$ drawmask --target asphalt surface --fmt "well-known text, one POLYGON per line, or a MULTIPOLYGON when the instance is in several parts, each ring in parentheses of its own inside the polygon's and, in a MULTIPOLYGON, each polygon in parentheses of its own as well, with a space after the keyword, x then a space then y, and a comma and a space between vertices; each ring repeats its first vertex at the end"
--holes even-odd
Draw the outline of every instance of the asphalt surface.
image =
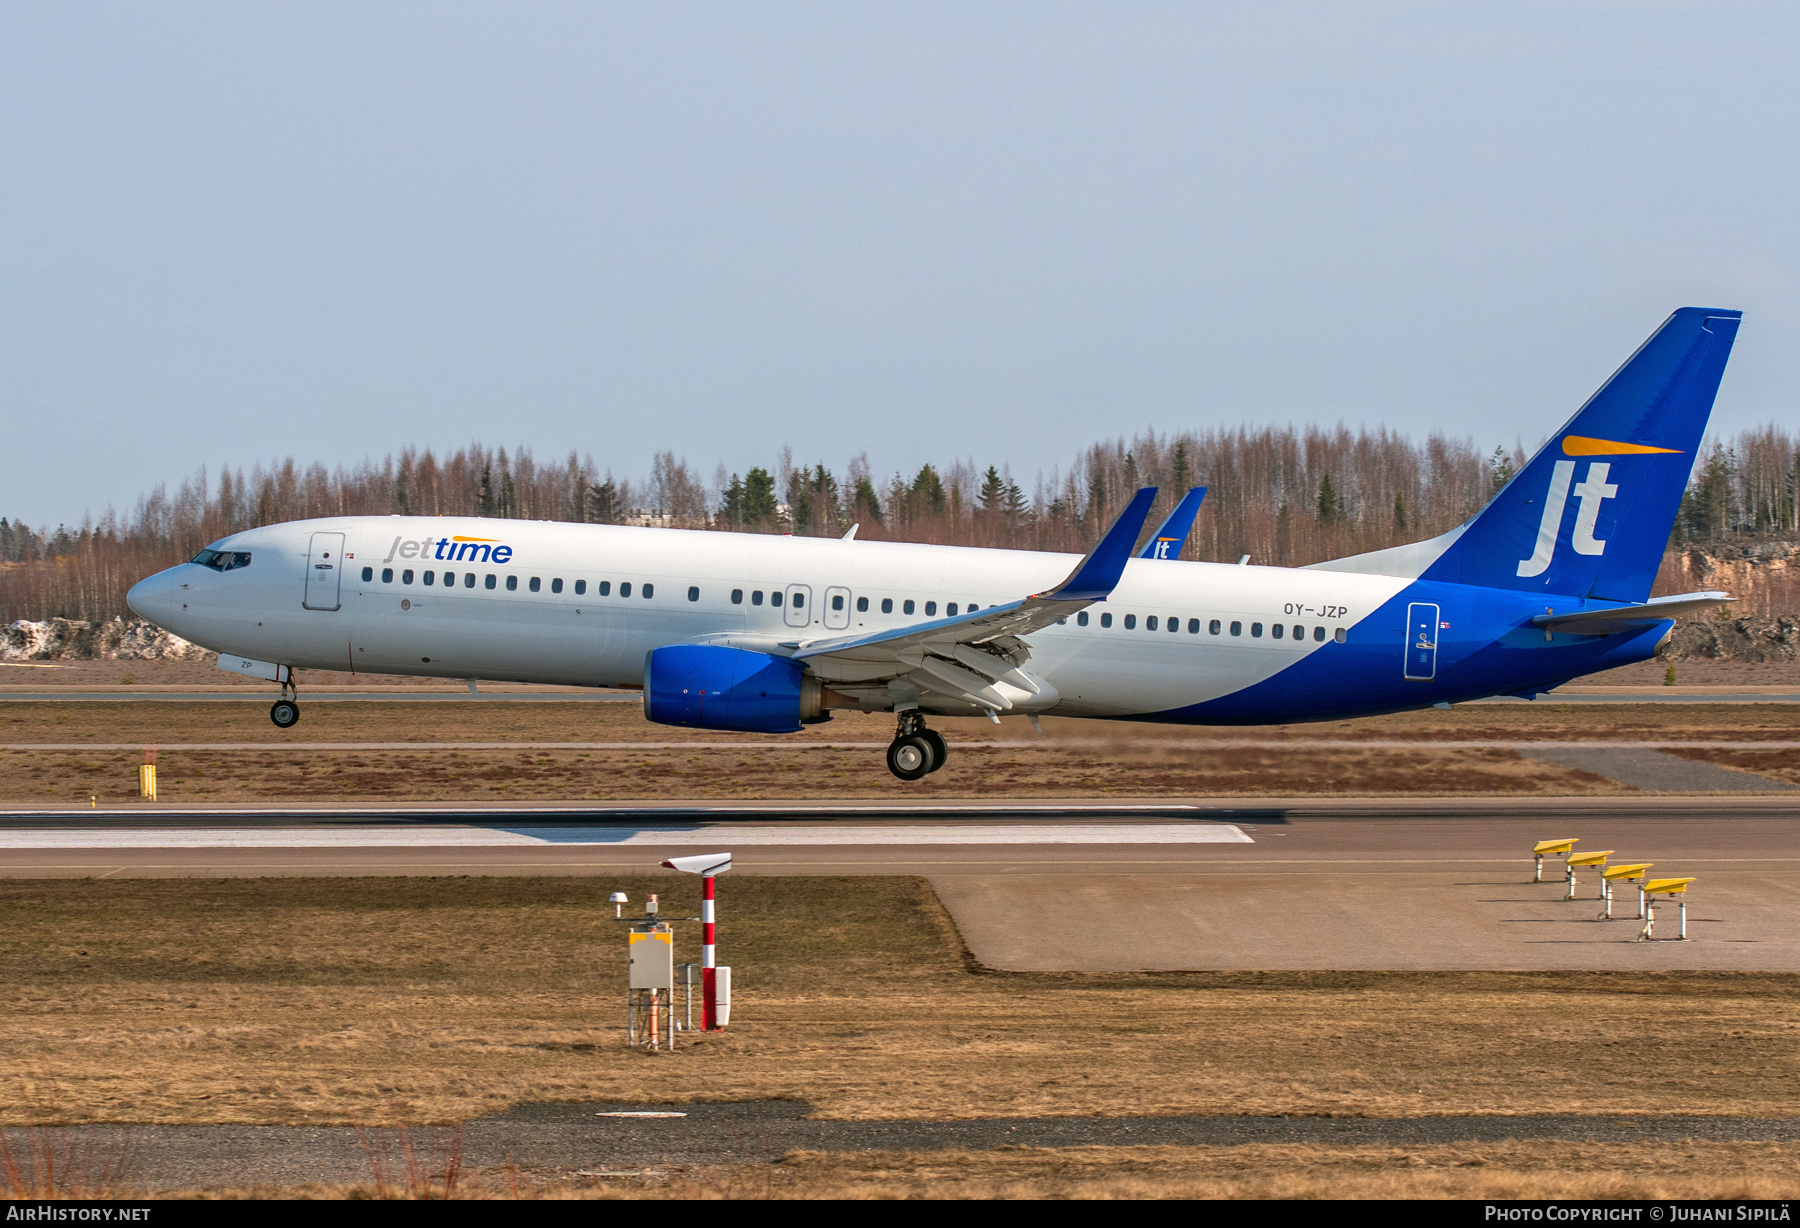
MULTIPOLYGON (((1407 1146, 1533 1140, 1597 1142, 1800 1141, 1800 1120, 1661 1115, 1618 1117, 1541 1116, 1354 1118, 1216 1116, 995 1118, 954 1121, 809 1121, 806 1105, 789 1100, 718 1104, 533 1104, 452 1127, 411 1128, 405 1141, 425 1173, 440 1174, 450 1155, 459 1154, 463 1169, 499 1169, 510 1162, 537 1178, 654 1177, 708 1165, 772 1162, 797 1149, 830 1152, 971 1150, 1013 1147, 1290 1144, 1407 1146), (605 1116, 613 1114, 682 1114, 678 1116, 605 1116)), ((392 1183, 405 1186, 406 1159, 396 1130, 309 1126, 138 1126, 69 1127, 40 1132, 39 1140, 122 1174, 114 1186, 146 1192, 316 1183, 372 1185, 378 1166, 392 1183)), ((30 1155, 32 1139, 16 1127, 6 1131, 14 1155, 30 1155)))
POLYGON ((667 855, 732 850, 736 875, 905 874, 929 878, 976 958, 988 966, 1029 972, 1233 969, 1800 971, 1800 797, 1750 797, 1551 799, 1380 799, 1274 802, 1251 806, 922 807, 896 811, 870 806, 584 809, 562 807, 341 809, 139 808, 126 812, 11 810, 0 815, 0 876, 105 878, 507 874, 604 876, 651 871, 667 855), (1651 942, 1640 942, 1635 889, 1618 890, 1614 921, 1600 921, 1595 872, 1580 870, 1576 900, 1567 900, 1557 861, 1533 884, 1531 850, 1537 840, 1579 837, 1579 849, 1652 864, 1655 876, 1690 876, 1688 939, 1677 941, 1678 909, 1664 905, 1651 942))
MULTIPOLYGON (((354 701, 363 702, 642 702, 639 693, 521 692, 455 692, 390 688, 366 691, 323 689, 307 691, 300 696, 300 703, 354 701)), ((1611 704, 1800 703, 1800 690, 1753 690, 1710 693, 1677 689, 1665 694, 1649 689, 1635 689, 1627 693, 1551 693, 1533 702, 1513 696, 1496 696, 1467 702, 1482 704, 1611 704)), ((52 686, 27 689, 0 689, 0 702, 107 702, 132 701, 272 703, 278 695, 274 692, 152 690, 148 688, 130 688, 113 691, 58 690, 52 686)))

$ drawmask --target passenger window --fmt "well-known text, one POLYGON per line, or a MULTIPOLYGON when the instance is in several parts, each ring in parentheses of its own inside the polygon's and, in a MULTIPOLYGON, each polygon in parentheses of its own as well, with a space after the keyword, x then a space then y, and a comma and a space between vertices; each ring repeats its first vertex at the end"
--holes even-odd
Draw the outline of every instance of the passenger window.
POLYGON ((622 582, 619 586, 619 595, 623 598, 629 598, 631 594, 631 590, 632 586, 630 582, 622 582))
POLYGON ((903 606, 903 613, 906 615, 912 615, 915 611, 915 602, 911 599, 905 599, 903 606))
POLYGON ((463 582, 465 588, 474 588, 476 583, 477 578, 476 573, 464 573, 463 582))
POLYGON ((642 595, 644 599, 653 599, 654 587, 652 583, 646 583, 642 585, 642 595))
POLYGON ((529 591, 535 593, 541 591, 541 578, 537 577, 531 577, 529 581, 529 591))
POLYGON ((1251 636, 1254 638, 1260 638, 1263 634, 1263 624, 1254 621, 1251 625, 1251 636))
POLYGON ((1146 629, 1152 631, 1158 630, 1159 625, 1158 616, 1147 616, 1145 622, 1146 629))
POLYGON ((506 587, 507 591, 517 591, 518 583, 518 578, 514 575, 509 575, 506 580, 506 587))
POLYGON ((790 605, 795 608, 800 608, 804 606, 805 602, 805 594, 797 592, 790 597, 790 605))
POLYGON ((409 569, 402 571, 402 584, 410 585, 414 583, 415 575, 414 570, 409 569))
POLYGON ((1231 621, 1229 631, 1231 636, 1237 637, 1242 635, 1242 623, 1238 621, 1231 621))
POLYGON ((373 580, 373 568, 365 566, 361 572, 361 577, 364 582, 369 582, 373 580))
MULTIPOLYGON (((698 602, 700 595, 700 589, 696 586, 690 586, 687 594, 689 602, 698 602)), ((649 596, 648 591, 645 596, 649 596)))
MULTIPOLYGON (((1281 639, 1284 635, 1284 626, 1281 624, 1274 624, 1271 629, 1271 636, 1275 639, 1281 639)), ((1259 629, 1253 628, 1253 634, 1259 629)))
POLYGON ((1211 635, 1220 635, 1222 626, 1221 621, 1217 619, 1209 620, 1208 626, 1208 630, 1211 635))
POLYGON ((382 583, 387 584, 392 583, 394 578, 394 571, 390 568, 384 568, 382 572, 382 583))
POLYGON ((973 613, 979 610, 980 607, 975 603, 969 603, 966 608, 967 613, 973 613))
POLYGON ((1084 627, 1089 625, 1089 615, 1087 611, 1082 611, 1077 614, 1077 625, 1084 627))
MULTIPOLYGON (((577 579, 573 586, 575 595, 584 595, 587 589, 587 582, 583 579, 577 579)), ((599 595, 605 596, 610 583, 603 581, 600 585, 599 595)))
MULTIPOLYGON (((599 581, 596 587, 596 594, 603 597, 611 595, 611 581, 599 581)), ((574 592, 578 595, 584 594, 587 586, 585 580, 577 580, 574 592)))
POLYGON ((893 611, 893 600, 890 598, 883 598, 881 604, 881 612, 884 614, 891 614, 893 611))
POLYGON ((551 579, 551 592, 554 594, 560 594, 563 590, 563 581, 561 577, 551 579))
POLYGON ((1101 613, 1100 620, 1100 626, 1103 628, 1111 628, 1113 616, 1110 612, 1101 613))
POLYGON ((754 606, 761 606, 763 603, 764 595, 761 590, 754 590, 751 595, 751 604, 754 606))
POLYGON ((485 578, 485 583, 484 587, 489 590, 496 589, 496 576, 490 572, 485 578))
POLYGON ((423 572, 422 581, 425 586, 432 586, 434 583, 435 571, 428 570, 423 572))
POLYGON ((732 590, 730 599, 732 604, 737 605, 743 604, 744 592, 741 588, 732 590))
POLYGON ((1317 642, 1323 642, 1326 638, 1326 628, 1322 626, 1316 626, 1313 630, 1313 639, 1317 642))
POLYGON ((1335 629, 1334 636, 1335 642, 1342 643, 1347 642, 1347 629, 1340 627, 1335 629))
POLYGON ((953 602, 946 605, 946 616, 955 616, 958 612, 958 604, 953 602))
POLYGON ((839 612, 843 611, 845 604, 844 599, 842 595, 833 595, 831 600, 832 602, 832 611, 839 612))
POLYGON ((856 601, 856 610, 860 613, 866 613, 869 608, 869 599, 866 597, 859 597, 856 601))
POLYGON ((1123 624, 1125 629, 1135 629, 1136 625, 1136 614, 1128 614, 1124 616, 1123 624))
POLYGON ((1299 624, 1292 627, 1292 635, 1295 640, 1303 640, 1305 635, 1305 628, 1299 624))
MULTIPOLYGON (((1171 633, 1175 633, 1179 632, 1180 626, 1180 622, 1179 618, 1172 617, 1168 619, 1168 629, 1171 633)), ((1198 625, 1197 620, 1193 620, 1193 631, 1198 631, 1198 625)))
POLYGON ((925 613, 928 617, 935 616, 937 612, 937 603, 934 601, 927 601, 925 604, 925 613))
POLYGON ((781 590, 772 590, 770 593, 770 602, 771 606, 778 607, 783 606, 784 596, 781 590))

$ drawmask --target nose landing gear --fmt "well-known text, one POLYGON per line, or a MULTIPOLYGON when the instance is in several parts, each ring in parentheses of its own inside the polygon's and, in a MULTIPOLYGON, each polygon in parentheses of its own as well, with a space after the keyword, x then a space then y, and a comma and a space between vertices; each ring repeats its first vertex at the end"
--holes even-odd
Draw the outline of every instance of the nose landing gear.
POLYGON ((916 780, 942 767, 947 757, 947 747, 942 736, 924 726, 922 715, 915 709, 898 714, 896 737, 887 750, 887 762, 891 772, 904 782, 916 780))
POLYGON ((280 729, 288 729, 296 725, 300 717, 297 699, 297 690, 290 680, 284 679, 281 684, 281 698, 273 704, 270 710, 270 719, 280 729))

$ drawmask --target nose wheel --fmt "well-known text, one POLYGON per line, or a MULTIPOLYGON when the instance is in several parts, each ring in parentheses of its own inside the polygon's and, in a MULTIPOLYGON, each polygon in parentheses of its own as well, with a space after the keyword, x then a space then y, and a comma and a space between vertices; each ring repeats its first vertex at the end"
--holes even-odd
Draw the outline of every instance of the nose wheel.
POLYGON ((891 772, 902 781, 918 780, 942 767, 947 757, 947 747, 941 735, 925 727, 922 718, 916 711, 900 713, 896 737, 887 750, 887 762, 891 772))
POLYGON ((270 708, 270 720, 280 729, 288 729, 296 725, 300 717, 297 701, 297 692, 290 682, 284 680, 282 684, 282 696, 270 708))

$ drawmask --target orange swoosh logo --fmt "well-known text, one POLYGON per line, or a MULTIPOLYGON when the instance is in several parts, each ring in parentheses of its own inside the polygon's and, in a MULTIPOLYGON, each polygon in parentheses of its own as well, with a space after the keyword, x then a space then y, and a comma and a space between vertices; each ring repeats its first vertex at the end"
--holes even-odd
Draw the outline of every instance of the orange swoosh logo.
POLYGON ((1680 450, 1577 436, 1567 436, 1562 440, 1561 449, 1566 456, 1638 455, 1643 454, 1680 454, 1680 450))

